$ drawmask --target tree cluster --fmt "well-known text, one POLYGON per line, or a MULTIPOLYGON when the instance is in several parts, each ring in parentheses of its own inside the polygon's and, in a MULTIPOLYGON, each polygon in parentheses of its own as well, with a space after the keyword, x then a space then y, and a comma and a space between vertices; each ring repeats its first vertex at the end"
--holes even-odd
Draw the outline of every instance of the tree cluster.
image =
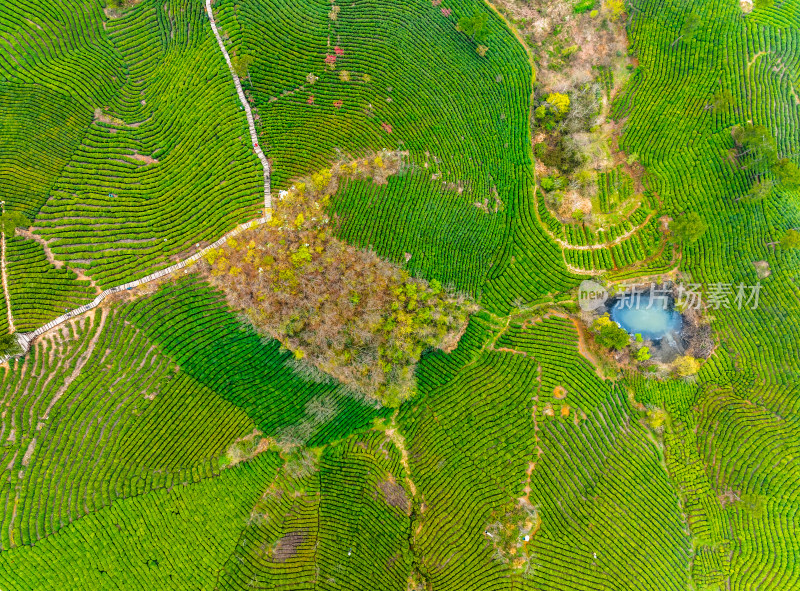
POLYGON ((695 358, 689 355, 685 355, 677 358, 673 363, 673 368, 678 376, 683 377, 690 377, 698 373, 700 369, 700 362, 695 358))
POLYGON ((690 212, 689 213, 678 217, 669 223, 669 227, 673 240, 680 242, 691 243, 695 242, 705 233, 707 226, 705 222, 697 212, 690 212))
POLYGON ((592 330, 594 331, 595 341, 601 346, 609 349, 620 350, 626 347, 630 342, 630 337, 627 332, 613 321, 608 314, 606 314, 594 320, 592 324, 592 330))
POLYGON ((755 181, 753 187, 746 197, 748 201, 757 200, 769 195, 775 183, 764 177, 766 173, 771 172, 777 181, 778 185, 787 190, 795 191, 800 190, 800 168, 788 158, 780 156, 776 140, 770 131, 765 126, 747 123, 733 128, 732 135, 735 146, 734 151, 736 159, 741 169, 749 172, 755 176, 755 181), (771 184, 765 184, 768 180, 771 184))
POLYGON ((14 334, 9 334, 0 336, 0 356, 11 356, 21 354, 22 350, 16 337, 14 334))
POLYGON ((457 29, 462 32, 471 37, 472 40, 480 44, 487 38, 488 34, 486 27, 488 16, 485 12, 475 11, 471 17, 463 17, 458 20, 457 29))
POLYGON ((244 312, 258 332, 280 341, 298 360, 302 359, 354 389, 380 400, 385 405, 396 406, 415 393, 414 367, 425 348, 454 348, 476 306, 465 297, 449 293, 437 282, 416 279, 397 266, 379 258, 374 252, 358 249, 334 237, 332 222, 325 210, 331 194, 342 177, 386 175, 386 170, 397 166, 398 157, 390 153, 321 171, 281 194, 268 224, 245 232, 207 256, 204 268, 213 283, 223 289, 231 306, 244 312))
POLYGON ((246 76, 254 60, 253 56, 249 55, 245 55, 239 56, 238 55, 231 58, 231 64, 237 76, 241 78, 246 76))
POLYGON ((26 228, 30 226, 30 222, 22 213, 15 211, 3 213, 0 217, 0 230, 7 236, 13 236, 17 227, 26 228))

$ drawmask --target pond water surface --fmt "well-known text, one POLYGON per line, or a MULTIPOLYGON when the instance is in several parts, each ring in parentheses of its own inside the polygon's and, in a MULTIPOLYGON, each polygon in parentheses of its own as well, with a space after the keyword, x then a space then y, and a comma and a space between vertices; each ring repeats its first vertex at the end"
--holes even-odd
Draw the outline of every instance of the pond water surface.
POLYGON ((681 332, 682 324, 682 315, 672 307, 672 301, 668 302, 665 309, 663 298, 656 298, 650 306, 650 293, 644 293, 639 296, 638 301, 625 301, 618 299, 609 302, 609 310, 611 318, 625 330, 632 335, 641 334, 644 339, 657 340, 669 335, 673 337, 681 332))

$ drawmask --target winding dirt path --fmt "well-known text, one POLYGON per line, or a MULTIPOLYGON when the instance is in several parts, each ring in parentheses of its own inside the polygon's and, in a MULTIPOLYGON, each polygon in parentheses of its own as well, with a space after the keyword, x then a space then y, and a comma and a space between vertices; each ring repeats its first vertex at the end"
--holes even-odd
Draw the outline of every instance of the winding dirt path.
MULTIPOLYGON (((186 269, 197 262, 206 254, 247 229, 256 227, 267 222, 270 218, 260 218, 241 225, 208 246, 182 261, 166 268, 134 281, 107 289, 98 294, 92 302, 71 310, 29 333, 17 333, 17 337, 23 350, 27 350, 33 340, 54 327, 95 308, 109 295, 122 291, 131 290, 145 284, 159 279, 182 269, 186 269)), ((8 357, 0 357, 0 363, 7 361, 8 357)), ((5 270, 3 264, 3 279, 5 282, 5 270)))
POLYGON ((565 313, 556 311, 549 311, 532 320, 533 324, 542 322, 548 318, 555 317, 569 320, 573 325, 577 333, 577 347, 578 353, 588 361, 593 368, 597 376, 602 380, 607 380, 608 378, 602 374, 600 367, 600 360, 596 358, 587 343, 588 338, 586 334, 584 325, 575 317, 565 313))
POLYGON ((542 220, 538 208, 538 188, 534 188, 534 207, 537 220, 545 233, 563 249, 588 251, 604 249, 619 244, 640 230, 651 220, 656 211, 651 211, 641 224, 622 234, 613 240, 602 243, 590 245, 574 245, 554 235, 546 224, 542 220))
POLYGON ((78 376, 89 359, 92 355, 101 334, 107 318, 107 311, 101 308, 99 321, 95 320, 98 324, 97 328, 85 351, 74 362, 74 367, 70 375, 65 378, 62 384, 52 397, 45 411, 39 420, 45 420, 49 418, 49 414, 54 406, 67 390, 71 384, 78 376))
POLYGON ((404 475, 406 484, 413 498, 417 496, 417 488, 411 477, 411 470, 409 460, 409 456, 406 445, 405 439, 399 431, 396 421, 399 411, 395 411, 392 417, 390 426, 385 432, 387 436, 392 442, 401 454, 401 464, 404 470, 404 475))
POLYGON ((748 62, 746 66, 746 76, 750 76, 749 75, 750 70, 758 58, 769 53, 769 51, 763 50, 753 55, 748 62))

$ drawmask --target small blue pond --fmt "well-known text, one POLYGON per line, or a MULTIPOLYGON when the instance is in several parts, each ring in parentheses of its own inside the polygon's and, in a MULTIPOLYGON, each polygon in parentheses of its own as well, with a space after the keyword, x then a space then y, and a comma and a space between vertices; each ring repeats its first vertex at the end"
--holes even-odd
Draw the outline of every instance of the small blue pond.
POLYGON ((676 335, 680 333, 682 326, 682 315, 672 307, 672 301, 667 302, 666 310, 662 298, 655 298, 651 307, 649 293, 643 293, 638 297, 638 302, 616 298, 607 303, 611 318, 631 335, 641 334, 644 339, 658 340, 668 335, 676 335), (622 308, 619 303, 623 303, 622 308))

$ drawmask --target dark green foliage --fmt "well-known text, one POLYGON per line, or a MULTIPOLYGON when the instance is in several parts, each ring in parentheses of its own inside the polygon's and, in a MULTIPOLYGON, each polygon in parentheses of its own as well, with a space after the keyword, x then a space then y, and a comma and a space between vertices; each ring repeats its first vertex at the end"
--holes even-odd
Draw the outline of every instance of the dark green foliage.
POLYGON ((741 200, 746 203, 751 203, 758 202, 771 196, 773 192, 775 185, 774 181, 772 179, 764 177, 754 182, 748 193, 743 196, 741 200))
POLYGON ((772 171, 776 176, 779 184, 781 188, 790 191, 795 191, 800 190, 800 168, 792 161, 787 158, 782 158, 776 162, 772 167, 772 171))
POLYGON ((747 194, 755 181, 773 176, 767 165, 770 153, 792 154, 800 140, 800 129, 796 115, 796 82, 780 75, 779 60, 796 59, 800 36, 789 24, 797 7, 784 2, 784 10, 755 11, 745 16, 737 2, 699 2, 691 7, 703 15, 702 32, 692 44, 679 43, 672 52, 663 51, 675 36, 664 25, 681 21, 689 10, 685 3, 643 0, 628 32, 639 59, 641 70, 615 106, 615 114, 628 122, 620 146, 639 155, 643 164, 656 176, 655 189, 670 211, 698 211, 709 226, 701 241, 684 245, 680 267, 694 282, 753 285, 758 280, 753 262, 767 260, 771 271, 758 310, 714 310, 712 325, 722 344, 692 383, 678 387, 671 381, 646 380, 652 387, 636 385, 637 399, 646 404, 656 396, 639 397, 648 389, 665 402, 675 427, 664 435, 666 464, 680 494, 695 549, 691 574, 694 588, 755 589, 765 586, 792 590, 800 585, 795 564, 800 547, 791 533, 797 508, 797 471, 787 468, 797 453, 797 426, 783 418, 797 413, 799 360, 795 352, 800 326, 796 279, 796 253, 767 247, 766 237, 780 238, 784 228, 800 226, 795 193, 775 186, 776 196, 744 208, 731 197, 747 194), (733 153, 744 156, 732 162, 725 154, 732 147, 731 128, 747 120, 770 131, 755 135, 751 146, 767 153, 765 161, 739 144, 733 153), (737 101, 733 113, 710 113, 700 99, 719 87, 730 88, 737 101), (765 495, 765 517, 755 521, 737 507, 742 494, 765 495), (770 571, 769 584, 762 577, 770 571))
POLYGON ((698 282, 751 285, 757 280, 752 262, 767 259, 771 269, 768 307, 762 303, 757 310, 716 310, 713 327, 736 355, 743 355, 764 376, 779 382, 797 380, 800 358, 789 353, 798 337, 799 310, 791 263, 777 263, 765 242, 781 238, 780 228, 800 227, 795 192, 775 187, 776 198, 764 199, 756 206, 744 207, 734 199, 747 193, 757 179, 774 178, 767 164, 770 153, 790 155, 800 143, 800 128, 795 114, 795 84, 776 72, 775 47, 793 57, 800 42, 797 32, 786 29, 786 18, 777 11, 753 12, 744 17, 738 4, 700 3, 692 8, 703 15, 702 33, 693 44, 678 44, 673 52, 664 49, 674 38, 664 23, 682 21, 689 9, 677 3, 648 0, 638 5, 644 18, 634 18, 629 34, 643 70, 614 105, 614 116, 628 121, 620 145, 627 153, 639 153, 641 163, 653 174, 655 190, 670 212, 697 211, 709 227, 701 240, 684 246, 680 268, 698 282), (735 111, 727 114, 709 113, 705 102, 699 99, 720 88, 730 88, 736 99, 735 111), (730 136, 752 136, 751 148, 762 146, 768 160, 761 162, 730 136), (782 310, 781 330, 774 332, 776 310, 782 310), (746 57, 734 64, 728 57, 731 51, 746 57), (726 38, 728 46, 717 42, 726 38))
POLYGON ((536 155, 543 163, 549 167, 555 168, 566 175, 582 164, 582 160, 580 152, 571 145, 570 140, 561 135, 557 135, 553 141, 553 145, 549 145, 544 149, 540 149, 541 156, 536 155))
POLYGON ((783 236, 780 241, 781 247, 785 249, 795 249, 800 248, 800 231, 789 229, 783 236))
POLYGON ((672 220, 669 224, 672 239, 678 242, 691 243, 695 242, 704 234, 707 229, 706 223, 697 212, 690 212, 687 214, 681 215, 672 220))
POLYGON ((487 13, 476 10, 471 17, 464 16, 458 20, 458 28, 467 35, 474 41, 478 43, 482 43, 488 35, 486 28, 488 17, 487 13))
POLYGON ((692 546, 683 530, 678 499, 659 460, 656 449, 628 409, 624 391, 599 379, 590 363, 578 353, 575 327, 566 319, 551 318, 510 325, 491 353, 481 349, 486 326, 464 336, 460 347, 452 356, 434 355, 419 368, 428 387, 427 395, 402 407, 399 419, 406 437, 414 481, 426 500, 435 498, 419 517, 415 547, 423 558, 422 566, 438 563, 443 566, 424 570, 433 588, 444 590, 530 588, 553 589, 602 589, 606 581, 634 581, 621 588, 658 591, 683 589, 692 546), (517 508, 525 486, 530 485, 529 498, 541 519, 541 528, 531 539, 526 555, 518 566, 499 559, 487 531, 512 503, 517 508), (643 541, 620 549, 615 541, 619 536, 643 541), (587 572, 581 580, 565 583, 565 572, 587 572), (567 399, 559 400, 552 395, 557 385, 567 389, 567 399), (470 506, 471 519, 452 519, 466 505, 470 506), (638 495, 618 495, 615 490, 638 490, 638 495), (604 570, 598 575, 595 567, 602 564, 604 570), (446 555, 459 557, 448 562, 446 555))
POLYGON ((701 19, 699 15, 691 11, 684 19, 680 32, 680 39, 686 42, 689 42, 693 40, 697 32, 700 28, 701 23, 701 19))
MULTIPOLYGON (((368 431, 374 418, 391 418, 336 385, 304 377, 277 344, 246 331, 211 288, 190 276, 129 304, 96 311, 91 329, 83 319, 37 341, 25 364, 14 361, 2 373, 4 405, 0 459, 0 578, 4 589, 168 589, 172 588, 407 589, 409 576, 436 590, 649 590, 798 588, 797 475, 798 326, 795 251, 765 248, 763 238, 800 225, 795 206, 796 169, 784 160, 799 142, 791 69, 800 41, 793 19, 796 6, 744 15, 736 2, 694 2, 642 0, 631 6, 629 32, 640 66, 614 104, 621 150, 638 155, 646 171, 642 204, 627 221, 596 232, 551 223, 544 198, 534 196, 528 123, 530 82, 524 53, 492 12, 486 22, 496 36, 492 51, 480 60, 451 20, 427 1, 342 4, 335 20, 329 3, 216 0, 215 9, 232 55, 253 55, 244 84, 261 120, 261 140, 274 162, 274 191, 336 157, 336 150, 409 149, 413 169, 381 186, 352 182, 334 199, 342 236, 422 273, 479 294, 487 310, 473 317, 456 351, 423 353, 418 369, 421 395, 400 408, 394 426, 405 441, 417 496, 412 503, 399 450, 382 430, 368 431), (671 231, 682 242, 680 271, 697 282, 754 283, 754 260, 772 264, 760 310, 715 310, 713 323, 722 344, 691 384, 640 376, 605 382, 582 353, 570 318, 508 318, 507 311, 558 299, 581 281, 564 266, 644 275, 627 266, 653 252, 653 273, 672 265, 670 244, 659 253, 662 213, 701 213, 700 221, 677 216, 671 231), (504 561, 485 532, 526 494, 542 521, 519 565, 504 561), (285 446, 320 445, 318 461, 302 450, 220 471, 217 460, 228 444, 256 427, 285 446), (612 248, 564 250, 544 232, 578 246, 614 239, 637 224, 643 228, 612 248), (735 167, 725 157, 735 123, 747 120, 768 131, 741 130, 735 167), (639 404, 660 404, 669 417, 652 433, 639 404), (333 71, 321 64, 334 42, 344 48, 333 71), (743 206, 730 197, 749 194, 758 206, 743 206)), ((26 12, 28 3, 9 3, 0 61, 15 93, 47 100, 13 100, 0 134, 34 134, 51 109, 64 115, 63 146, 53 145, 52 158, 28 165, 16 203, 14 170, 27 158, 1 164, 0 187, 12 209, 34 218, 60 257, 86 262, 103 284, 117 283, 258 212, 260 179, 230 80, 199 2, 143 2, 103 24, 102 3, 67 0, 26 12), (160 160, 142 166, 133 153, 160 160), (139 127, 101 121, 108 115, 139 127), (63 109, 52 95, 71 97, 63 109), (90 121, 96 105, 107 115, 90 121)), ((597 176, 602 208, 637 191, 615 169, 597 176)), ((470 1, 451 0, 455 15, 486 9, 470 1)), ((548 199, 557 199, 560 176, 551 176, 548 199)))
POLYGON ((16 337, 14 334, 8 334, 0 336, 0 356, 5 357, 15 355, 22 352, 22 350, 16 337))
POLYGON ((765 126, 748 123, 735 127, 731 133, 738 149, 737 157, 742 167, 747 170, 767 170, 775 164, 778 158, 777 144, 773 135, 765 126))
POLYGON ((17 211, 11 211, 2 214, 0 217, 0 230, 7 236, 13 236, 17 227, 25 229, 30 226, 30 221, 21 213, 17 211))
POLYGON ((620 350, 626 347, 630 342, 630 336, 627 332, 609 318, 611 317, 607 314, 593 321, 592 327, 596 342, 602 347, 609 349, 620 350))

